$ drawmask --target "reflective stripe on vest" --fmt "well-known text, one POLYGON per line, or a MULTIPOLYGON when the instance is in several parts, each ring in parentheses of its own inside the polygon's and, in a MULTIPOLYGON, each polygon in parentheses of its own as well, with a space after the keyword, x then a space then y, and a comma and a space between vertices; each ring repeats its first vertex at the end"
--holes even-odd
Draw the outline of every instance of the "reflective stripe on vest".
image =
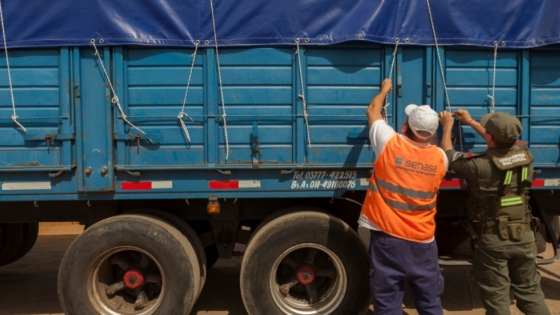
MULTIPOLYGON (((423 192, 399 187, 383 181, 376 178, 379 186, 384 189, 414 198, 429 199, 433 198, 437 194, 432 192, 423 192)), ((421 211, 432 210, 436 205, 436 201, 425 205, 413 205, 393 200, 387 199, 381 193, 381 196, 387 205, 391 207, 399 210, 412 211, 421 211)), ((373 183, 370 182, 368 188, 372 191, 379 193, 377 186, 373 183)))

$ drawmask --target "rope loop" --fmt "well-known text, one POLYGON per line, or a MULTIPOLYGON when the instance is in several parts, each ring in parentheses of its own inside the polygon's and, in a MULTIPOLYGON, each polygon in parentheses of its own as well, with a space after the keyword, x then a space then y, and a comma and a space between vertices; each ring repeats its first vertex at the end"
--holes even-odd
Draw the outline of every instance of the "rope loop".
MULTIPOLYGON (((442 62, 440 54, 439 49, 436 32, 430 5, 429 0, 426 0, 427 7, 428 11, 434 39, 435 46, 438 60, 442 81, 444 88, 445 95, 447 103, 448 112, 452 112, 446 81, 442 62)), ((460 125, 460 120, 459 123, 459 127, 460 149, 463 153, 463 144, 462 129, 460 125)))
POLYGON ((487 95, 487 96, 491 101, 490 108, 490 112, 494 114, 495 108, 495 93, 496 77, 497 55, 498 45, 498 41, 494 41, 494 55, 493 74, 492 94, 493 95, 487 95))
MULTIPOLYGON (((398 49, 399 42, 399 38, 396 38, 395 43, 395 47, 392 54, 392 59, 391 64, 388 75, 387 77, 391 80, 392 78, 395 62, 398 49)), ((387 102, 388 100, 388 93, 385 98, 385 104, 382 109, 383 111, 382 115, 386 123, 387 121, 388 123, 388 112, 387 108, 391 105, 387 102)))
POLYGON ((311 148, 311 143, 308 116, 306 103, 304 86, 303 79, 302 68, 301 64, 300 55, 299 38, 296 38, 295 43, 296 41, 296 50, 295 54, 297 55, 298 66, 300 79, 300 84, 301 92, 302 93, 297 96, 302 100, 302 105, 305 123, 306 125, 308 148, 311 148))
MULTIPOLYGON (((123 120, 130 126, 137 130, 143 134, 147 134, 129 121, 120 104, 119 99, 116 93, 107 71, 102 60, 99 52, 96 46, 94 38, 90 40, 90 42, 93 46, 95 50, 95 54, 98 58, 100 64, 102 68, 103 72, 111 90, 113 97, 111 98, 111 102, 116 105, 120 113, 123 120)), ((101 39, 100 42, 101 44, 101 39)))
POLYGON ((213 30, 214 35, 214 39, 216 54, 216 63, 218 72, 219 86, 220 94, 222 105, 222 117, 224 124, 224 132, 226 148, 226 163, 229 156, 229 143, 227 127, 226 114, 225 104, 224 100, 222 80, 220 64, 218 48, 217 34, 216 27, 214 9, 213 2, 214 1, 210 0, 211 13, 213 30))
POLYGON ((195 62, 199 43, 200 43, 198 39, 195 42, 195 50, 192 55, 191 53, 192 59, 191 66, 190 70, 184 98, 182 108, 180 114, 179 112, 178 118, 180 121, 183 130, 190 144, 191 141, 189 133, 185 122, 181 119, 185 116, 189 118, 192 123, 193 119, 185 113, 185 109, 187 101, 188 94, 192 77, 195 62))
POLYGON ((12 107, 13 112, 12 119, 26 134, 27 130, 22 124, 18 122, 18 118, 16 111, 15 100, 13 91, 13 87, 10 67, 8 54, 7 41, 4 22, 2 5, 0 0, 0 19, 4 44, 4 48, 5 54, 8 77, 12 107))

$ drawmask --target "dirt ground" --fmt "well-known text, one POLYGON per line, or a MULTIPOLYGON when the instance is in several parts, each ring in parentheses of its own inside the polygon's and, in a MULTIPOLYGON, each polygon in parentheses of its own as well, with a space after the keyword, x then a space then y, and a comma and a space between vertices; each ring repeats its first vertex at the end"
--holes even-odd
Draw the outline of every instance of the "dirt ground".
MULTIPOLYGON (((75 224, 42 224, 40 228, 40 236, 34 248, 21 260, 0 269, 0 315, 28 314, 30 315, 49 314, 63 315, 58 301, 56 287, 58 268, 65 251, 83 227, 75 224)), ((240 256, 227 260, 221 260, 209 271, 206 284, 193 311, 192 315, 247 315, 241 300, 239 285, 240 256)), ((441 298, 446 314, 484 314, 479 294, 471 275, 471 267, 446 267, 443 272, 445 279, 445 291, 441 298)), ((550 265, 540 266, 539 269, 543 277, 541 284, 546 296, 546 302, 553 314, 560 314, 560 261, 550 265)), ((406 294, 403 309, 403 314, 411 315, 418 314, 412 307, 410 294, 406 294)), ((521 314, 513 304, 511 310, 514 315, 521 314)), ((552 257, 552 251, 550 247, 544 257, 552 257)))

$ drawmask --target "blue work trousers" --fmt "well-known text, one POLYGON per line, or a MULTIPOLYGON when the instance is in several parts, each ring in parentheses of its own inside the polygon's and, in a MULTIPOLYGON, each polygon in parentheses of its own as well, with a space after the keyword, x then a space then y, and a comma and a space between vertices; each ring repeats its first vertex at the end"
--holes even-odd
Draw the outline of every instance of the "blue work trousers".
POLYGON ((417 310, 421 314, 443 314, 440 297, 443 290, 444 284, 438 262, 438 251, 436 242, 424 243, 413 242, 393 237, 381 232, 372 232, 369 252, 372 262, 370 273, 370 286, 374 301, 374 315, 402 315, 402 302, 404 294, 404 279, 408 280, 417 310))

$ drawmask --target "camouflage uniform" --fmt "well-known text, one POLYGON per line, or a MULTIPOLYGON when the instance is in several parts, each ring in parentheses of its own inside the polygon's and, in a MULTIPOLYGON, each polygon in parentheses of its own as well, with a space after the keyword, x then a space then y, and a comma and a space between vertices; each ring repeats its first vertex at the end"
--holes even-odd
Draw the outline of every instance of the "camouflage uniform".
MULTIPOLYGON (((509 314, 510 300, 509 292, 510 288, 517 300, 517 307, 526 314, 551 314, 544 300, 544 295, 540 287, 540 277, 535 262, 537 253, 530 210, 527 203, 528 199, 527 192, 533 177, 532 156, 527 148, 516 144, 508 147, 490 148, 480 154, 467 153, 467 154, 458 153, 451 149, 446 152, 450 163, 448 168, 462 175, 466 178, 468 193, 467 210, 469 217, 471 237, 475 239, 473 261, 475 278, 482 292, 482 297, 487 314, 509 314), (514 207, 500 206, 500 198, 506 202, 513 200, 522 202, 513 202, 514 207), (510 170, 510 185, 505 185, 508 166, 510 170), (513 209, 517 207, 517 218, 510 217, 513 209), (522 172, 522 165, 525 169, 524 176, 518 175, 522 172), (505 167, 500 161, 505 162, 505 167)), ((494 136, 491 126, 485 126, 484 116, 480 123, 494 136)), ((519 134, 522 129, 519 123, 519 134)))

